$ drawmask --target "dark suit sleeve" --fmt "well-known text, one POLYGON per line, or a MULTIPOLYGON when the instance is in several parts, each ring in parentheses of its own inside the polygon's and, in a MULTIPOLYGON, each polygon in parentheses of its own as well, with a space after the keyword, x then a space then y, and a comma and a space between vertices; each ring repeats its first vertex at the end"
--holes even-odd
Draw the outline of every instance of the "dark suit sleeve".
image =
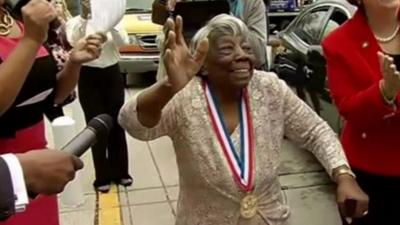
POLYGON ((10 171, 5 161, 0 157, 0 221, 5 220, 15 213, 15 199, 13 189, 12 181, 10 171))

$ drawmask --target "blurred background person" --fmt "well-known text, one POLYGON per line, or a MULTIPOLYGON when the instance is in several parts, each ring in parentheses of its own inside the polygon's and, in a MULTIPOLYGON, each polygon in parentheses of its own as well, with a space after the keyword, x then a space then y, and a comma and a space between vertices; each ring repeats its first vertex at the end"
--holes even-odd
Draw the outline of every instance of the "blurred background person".
POLYGON ((358 10, 352 19, 336 30, 324 40, 323 45, 324 53, 327 59, 327 65, 329 88, 334 101, 345 122, 342 134, 342 143, 350 164, 357 176, 357 180, 362 188, 370 196, 370 205, 368 215, 351 223, 359 225, 395 225, 400 224, 400 219, 398 214, 400 198, 400 155, 398 139, 400 135, 399 93, 400 87, 400 78, 398 70, 400 66, 400 30, 399 13, 400 1, 396 0, 377 1, 373 0, 351 0, 350 2, 358 6, 358 10))
MULTIPOLYGON (((69 53, 68 52, 72 48, 68 42, 66 37, 66 33, 65 26, 67 21, 72 18, 72 16, 69 11, 65 0, 52 0, 51 2, 56 10, 57 14, 57 20, 53 21, 50 26, 48 38, 48 43, 54 57, 57 63, 58 70, 62 70, 66 62, 67 62, 69 53)), ((44 112, 47 118, 51 121, 55 119, 64 115, 63 107, 68 104, 72 102, 76 99, 76 94, 74 90, 64 101, 62 104, 54 105, 56 104, 49 104, 44 112)))
POLYGON ((140 140, 148 141, 164 136, 169 136, 172 140, 176 153, 180 179, 176 225, 191 224, 224 224, 261 225, 296 224, 296 220, 290 222, 290 209, 284 202, 278 177, 277 169, 280 163, 280 153, 284 134, 314 154, 337 183, 337 199, 342 212, 346 211, 345 200, 352 199, 357 201, 355 212, 351 216, 360 217, 368 208, 368 198, 358 186, 350 169, 339 141, 329 125, 291 91, 289 87, 275 75, 254 69, 255 57, 251 47, 248 28, 242 21, 235 17, 223 14, 213 18, 208 24, 197 32, 192 41, 192 53, 186 46, 182 31, 182 20, 179 16, 175 23, 169 18, 166 24, 170 30, 166 44, 165 63, 168 75, 127 102, 121 110, 119 122, 132 136, 140 140))
POLYGON ((61 23, 65 25, 65 24, 68 20, 72 18, 72 16, 69 10, 68 11, 68 6, 65 0, 52 0, 52 4, 53 3, 58 15, 58 18, 61 23))
MULTIPOLYGON (((84 64, 81 73, 78 85, 78 95, 85 117, 86 122, 88 122, 97 115, 105 113, 113 117, 115 124, 110 132, 108 140, 100 140, 91 148, 95 170, 95 180, 93 185, 96 190, 102 192, 107 192, 111 189, 111 181, 125 186, 130 186, 133 181, 129 173, 127 144, 124 130, 120 126, 117 121, 118 113, 124 102, 124 80, 119 68, 119 47, 129 43, 129 39, 127 33, 123 28, 121 22, 107 33, 107 40, 104 45, 102 53, 97 60, 84 64)), ((86 19, 86 15, 78 15, 67 22, 67 35, 69 43, 74 46, 79 39, 83 37, 93 29, 86 19)), ((83 13, 89 11, 83 9, 83 13)))
MULTIPOLYGON (((59 71, 53 55, 46 40, 49 32, 49 24, 56 19, 57 15, 55 10, 49 1, 42 0, 20 1, 14 11, 10 12, 10 7, 4 0, 0 0, 0 57, 1 61, 0 68, 0 77, 2 86, 0 96, 0 107, 2 115, 0 117, 0 154, 12 153, 16 154, 23 153, 33 150, 44 150, 47 144, 44 129, 43 114, 47 104, 61 104, 74 88, 78 80, 81 64, 97 58, 101 50, 101 37, 96 34, 81 40, 71 51, 63 70, 59 71)), ((31 202, 23 214, 19 214, 0 224, 13 225, 27 224, 34 225, 59 225, 58 214, 57 196, 41 196, 31 202)))

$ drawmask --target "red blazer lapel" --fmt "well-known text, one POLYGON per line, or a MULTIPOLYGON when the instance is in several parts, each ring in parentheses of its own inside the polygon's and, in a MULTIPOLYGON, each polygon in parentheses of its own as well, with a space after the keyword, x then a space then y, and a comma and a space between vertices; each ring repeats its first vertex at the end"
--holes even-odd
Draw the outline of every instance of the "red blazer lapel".
MULTIPOLYGON (((377 55, 378 51, 382 51, 372 31, 367 22, 366 16, 362 10, 358 10, 354 16, 349 22, 349 29, 351 38, 350 39, 353 43, 355 50, 359 51, 362 55, 365 63, 366 68, 369 68, 369 71, 373 72, 373 76, 380 79, 383 76, 379 73, 380 69, 379 61, 377 55)), ((362 63, 360 62, 353 62, 356 63, 362 63)))

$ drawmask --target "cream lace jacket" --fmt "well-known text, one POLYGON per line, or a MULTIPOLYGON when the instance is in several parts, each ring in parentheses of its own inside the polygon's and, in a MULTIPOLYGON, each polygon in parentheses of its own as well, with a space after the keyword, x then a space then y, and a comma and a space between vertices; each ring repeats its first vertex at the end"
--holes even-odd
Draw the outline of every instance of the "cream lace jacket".
MULTIPOLYGON (((252 79, 248 87, 255 140, 255 188, 253 194, 257 196, 259 203, 257 215, 250 219, 245 219, 240 216, 240 202, 245 195, 236 184, 233 177, 211 124, 206 101, 201 84, 201 79, 196 77, 167 104, 163 111, 161 120, 156 126, 150 129, 142 126, 137 117, 135 97, 128 101, 121 110, 119 117, 120 124, 135 138, 146 141, 167 135, 172 139, 176 153, 180 179, 180 190, 177 211, 176 225, 278 225, 295 224, 289 222, 290 212, 288 206, 283 203, 277 170, 280 163, 280 154, 283 137, 286 136, 314 154, 330 174, 333 168, 348 164, 341 146, 335 134, 325 122, 310 108, 293 93, 285 83, 277 78, 275 74, 255 71, 252 79)), ((240 129, 237 128, 231 135, 235 147, 239 150, 240 140, 240 129)))

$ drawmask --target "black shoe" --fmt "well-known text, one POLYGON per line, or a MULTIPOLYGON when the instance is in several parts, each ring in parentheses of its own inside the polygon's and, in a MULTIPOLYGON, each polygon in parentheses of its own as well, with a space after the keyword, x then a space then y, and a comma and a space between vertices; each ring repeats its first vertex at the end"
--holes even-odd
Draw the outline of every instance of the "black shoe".
POLYGON ((99 182, 101 181, 96 180, 93 184, 95 190, 102 193, 108 193, 110 191, 111 187, 111 182, 109 181, 105 181, 99 182))
POLYGON ((113 181, 117 184, 122 185, 126 187, 131 186, 133 182, 133 180, 131 176, 129 175, 126 176, 122 178, 116 179, 113 181))

